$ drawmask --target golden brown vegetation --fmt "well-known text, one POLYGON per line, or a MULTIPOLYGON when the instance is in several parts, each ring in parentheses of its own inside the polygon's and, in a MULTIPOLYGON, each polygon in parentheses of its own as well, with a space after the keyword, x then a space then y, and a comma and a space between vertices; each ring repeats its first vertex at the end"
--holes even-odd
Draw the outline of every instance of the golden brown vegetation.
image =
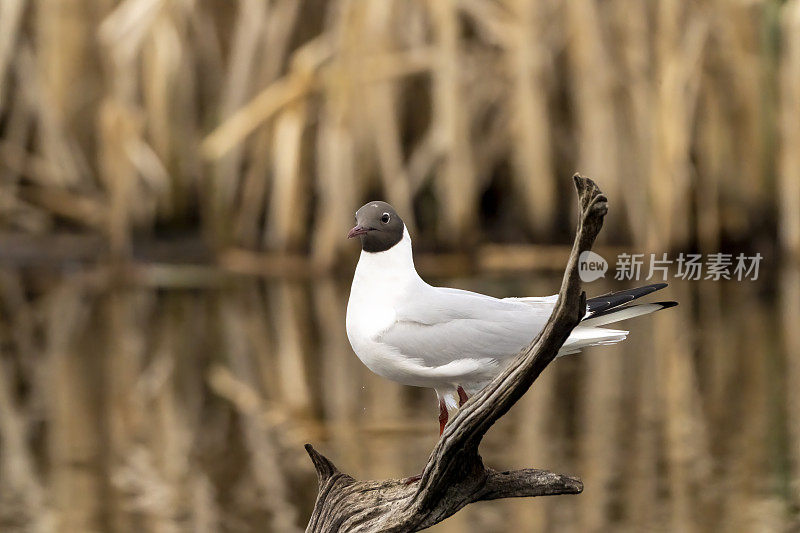
POLYGON ((445 1, 287 0, 101 0, 4 0, 0 5, 0 220, 5 230, 36 234, 65 229, 101 234, 113 250, 125 257, 134 237, 155 231, 200 231, 209 248, 308 252, 323 267, 335 260, 356 206, 379 195, 404 212, 423 242, 464 249, 476 242, 475 227, 502 229, 506 240, 558 240, 565 231, 564 189, 557 179, 580 169, 596 178, 616 204, 609 240, 654 249, 694 246, 711 251, 726 242, 778 238, 785 249, 800 253, 800 2, 722 0, 679 2, 476 0, 445 1))

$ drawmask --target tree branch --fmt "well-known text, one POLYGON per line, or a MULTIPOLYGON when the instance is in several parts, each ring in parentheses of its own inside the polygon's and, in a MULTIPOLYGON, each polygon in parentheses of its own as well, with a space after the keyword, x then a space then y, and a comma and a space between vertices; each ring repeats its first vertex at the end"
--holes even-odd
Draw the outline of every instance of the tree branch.
POLYGON ((401 480, 358 481, 340 471, 327 459, 310 446, 305 445, 319 476, 319 491, 315 507, 307 527, 307 532, 366 531, 408 532, 421 530, 438 523, 470 503, 501 498, 581 493, 583 487, 579 479, 543 470, 527 469, 508 472, 497 472, 485 467, 478 452, 480 442, 490 427, 518 401, 552 360, 585 313, 586 297, 579 287, 578 258, 582 252, 590 249, 601 228, 607 209, 607 200, 593 181, 575 174, 574 181, 582 208, 575 239, 554 310, 544 328, 496 378, 461 407, 444 432, 431 454, 418 483, 408 485, 401 480))
POLYGON ((498 472, 490 471, 485 483, 476 501, 483 501, 514 497, 528 497, 563 494, 579 494, 583 488, 581 481, 577 478, 540 469, 523 469, 512 471, 498 472))

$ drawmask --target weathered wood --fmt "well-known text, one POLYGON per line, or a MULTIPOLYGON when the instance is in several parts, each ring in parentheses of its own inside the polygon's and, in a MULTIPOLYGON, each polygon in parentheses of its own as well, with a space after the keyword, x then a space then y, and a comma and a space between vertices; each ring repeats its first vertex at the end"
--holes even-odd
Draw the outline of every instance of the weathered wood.
POLYGON ((502 498, 581 493, 583 487, 580 479, 543 470, 527 469, 505 472, 498 472, 485 467, 478 452, 479 444, 487 431, 527 390, 555 356, 585 312, 585 294, 581 291, 578 273, 578 258, 581 252, 590 249, 601 228, 607 209, 607 199, 592 180, 575 174, 574 179, 581 205, 581 213, 575 239, 554 310, 542 331, 491 383, 471 398, 457 413, 445 430, 430 456, 419 481, 407 485, 403 480, 359 481, 339 471, 332 462, 308 445, 306 447, 319 476, 319 494, 307 528, 307 532, 409 532, 422 530, 443 520, 472 502, 502 498))

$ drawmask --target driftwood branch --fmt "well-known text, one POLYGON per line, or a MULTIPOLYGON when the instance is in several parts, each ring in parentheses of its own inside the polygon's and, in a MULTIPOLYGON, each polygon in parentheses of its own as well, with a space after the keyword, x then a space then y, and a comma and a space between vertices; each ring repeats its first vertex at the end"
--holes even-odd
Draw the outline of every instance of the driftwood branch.
POLYGON ((332 462, 308 445, 306 447, 319 477, 319 494, 307 528, 307 532, 408 532, 422 530, 443 520, 472 502, 504 498, 581 493, 583 487, 580 479, 543 470, 527 469, 505 472, 498 472, 485 467, 478 452, 480 442, 490 427, 517 402, 551 361, 585 313, 585 294, 581 291, 578 273, 578 256, 590 248, 601 228, 607 209, 607 200, 592 180, 575 174, 574 179, 580 201, 581 213, 575 239, 554 310, 542 331, 490 384, 471 398, 456 414, 433 450, 418 482, 407 484, 402 480, 360 481, 340 472, 332 462))

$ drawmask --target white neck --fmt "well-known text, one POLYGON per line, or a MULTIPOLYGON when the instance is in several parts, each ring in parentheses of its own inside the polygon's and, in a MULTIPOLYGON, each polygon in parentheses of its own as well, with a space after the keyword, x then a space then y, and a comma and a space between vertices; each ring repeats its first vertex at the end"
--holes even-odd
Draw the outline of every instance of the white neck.
POLYGON ((404 228, 402 239, 392 247, 382 252, 367 252, 362 250, 353 280, 360 279, 375 281, 379 280, 384 283, 401 283, 411 281, 421 280, 414 267, 411 240, 408 231, 404 228))

